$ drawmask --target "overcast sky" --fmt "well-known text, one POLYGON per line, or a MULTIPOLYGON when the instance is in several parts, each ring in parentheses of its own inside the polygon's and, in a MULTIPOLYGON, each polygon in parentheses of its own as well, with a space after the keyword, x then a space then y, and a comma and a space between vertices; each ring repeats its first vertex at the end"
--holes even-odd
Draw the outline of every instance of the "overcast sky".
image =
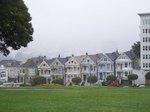
POLYGON ((145 13, 150 12, 150 0, 23 0, 29 9, 29 13, 31 14, 33 27, 34 27, 34 32, 33 37, 34 41, 29 44, 27 48, 24 48, 16 52, 22 51, 20 52, 45 55, 47 55, 50 57, 54 57, 59 55, 66 56, 73 54, 77 55, 84 54, 87 52, 90 54, 111 52, 117 50, 120 52, 123 52, 130 49, 133 43, 140 40, 139 33, 139 17, 136 13, 145 13))

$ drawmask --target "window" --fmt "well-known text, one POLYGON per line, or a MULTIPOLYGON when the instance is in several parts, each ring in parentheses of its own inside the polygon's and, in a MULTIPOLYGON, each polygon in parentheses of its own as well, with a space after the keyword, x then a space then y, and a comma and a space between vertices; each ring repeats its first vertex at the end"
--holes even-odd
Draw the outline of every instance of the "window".
POLYGON ((145 33, 148 33, 148 29, 145 29, 145 33))
POLYGON ((145 33, 145 29, 143 29, 143 33, 145 33))
POLYGON ((145 46, 145 50, 147 51, 148 50, 148 46, 145 46))
POLYGON ((86 71, 86 66, 84 66, 84 70, 86 71))
POLYGON ((145 37, 145 42, 147 42, 147 37, 145 37))
POLYGON ((145 68, 145 63, 143 63, 143 68, 145 68))
POLYGON ((145 42, 145 37, 143 37, 143 42, 145 42))
POLYGON ((125 67, 127 68, 128 64, 129 63, 125 63, 125 67))
POLYGON ((103 76, 101 72, 100 74, 100 80, 104 79, 103 78, 103 76))
POLYGON ((146 68, 148 68, 148 63, 146 63, 146 68))
POLYGON ((145 59, 145 55, 143 55, 143 59, 145 59))
POLYGON ((145 55, 145 58, 148 59, 148 55, 145 55))
POLYGON ((104 61, 107 61, 107 58, 104 58, 104 61))
POLYGON ((150 41, 150 36, 149 38, 149 43, 150 41))
POLYGON ((87 60, 87 62, 90 62, 90 60, 87 60))
POLYGON ((150 34, 150 30, 149 28, 149 32, 150 34))
POLYGON ((145 46, 143 46, 143 52, 145 50, 145 46))

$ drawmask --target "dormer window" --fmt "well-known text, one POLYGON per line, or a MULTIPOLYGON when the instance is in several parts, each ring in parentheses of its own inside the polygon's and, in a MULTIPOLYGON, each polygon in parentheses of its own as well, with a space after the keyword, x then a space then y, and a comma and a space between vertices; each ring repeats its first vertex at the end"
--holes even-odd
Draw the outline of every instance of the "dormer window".
POLYGON ((90 62, 90 60, 87 60, 87 62, 90 62))

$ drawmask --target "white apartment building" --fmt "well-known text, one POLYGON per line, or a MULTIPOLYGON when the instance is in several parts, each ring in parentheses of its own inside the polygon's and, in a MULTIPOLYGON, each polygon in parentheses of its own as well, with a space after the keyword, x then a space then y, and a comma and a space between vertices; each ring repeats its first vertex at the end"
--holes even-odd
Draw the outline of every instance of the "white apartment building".
POLYGON ((140 35, 141 49, 141 69, 144 70, 149 71, 150 69, 150 13, 142 13, 138 14, 140 17, 140 35))

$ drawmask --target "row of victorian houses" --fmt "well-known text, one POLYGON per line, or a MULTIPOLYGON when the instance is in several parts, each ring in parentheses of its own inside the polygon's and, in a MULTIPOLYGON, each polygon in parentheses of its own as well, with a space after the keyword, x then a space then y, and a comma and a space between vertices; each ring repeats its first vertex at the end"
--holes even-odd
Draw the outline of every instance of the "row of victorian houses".
MULTIPOLYGON (((21 62, 13 60, 4 60, 0 62, 1 67, 0 68, 0 81, 5 82, 17 82, 22 83, 31 84, 33 78, 38 75, 41 76, 46 77, 47 83, 51 83, 54 79, 61 78, 65 79, 64 80, 65 84, 69 84, 72 80, 72 78, 77 77, 81 77, 82 81, 83 82, 88 85, 87 80, 88 76, 97 76, 98 80, 97 84, 98 83, 101 84, 101 82, 106 81, 107 76, 112 75, 116 75, 119 81, 123 80, 127 80, 127 76, 130 74, 134 73, 134 71, 140 71, 140 61, 132 50, 119 54, 117 51, 110 53, 105 53, 107 54, 100 53, 93 55, 91 55, 87 53, 85 55, 77 56, 71 55, 73 56, 63 58, 59 56, 55 58, 51 59, 46 59, 46 57, 41 57, 43 56, 28 59, 25 63, 21 64, 21 62)), ((143 81, 140 83, 144 83, 143 81)))

